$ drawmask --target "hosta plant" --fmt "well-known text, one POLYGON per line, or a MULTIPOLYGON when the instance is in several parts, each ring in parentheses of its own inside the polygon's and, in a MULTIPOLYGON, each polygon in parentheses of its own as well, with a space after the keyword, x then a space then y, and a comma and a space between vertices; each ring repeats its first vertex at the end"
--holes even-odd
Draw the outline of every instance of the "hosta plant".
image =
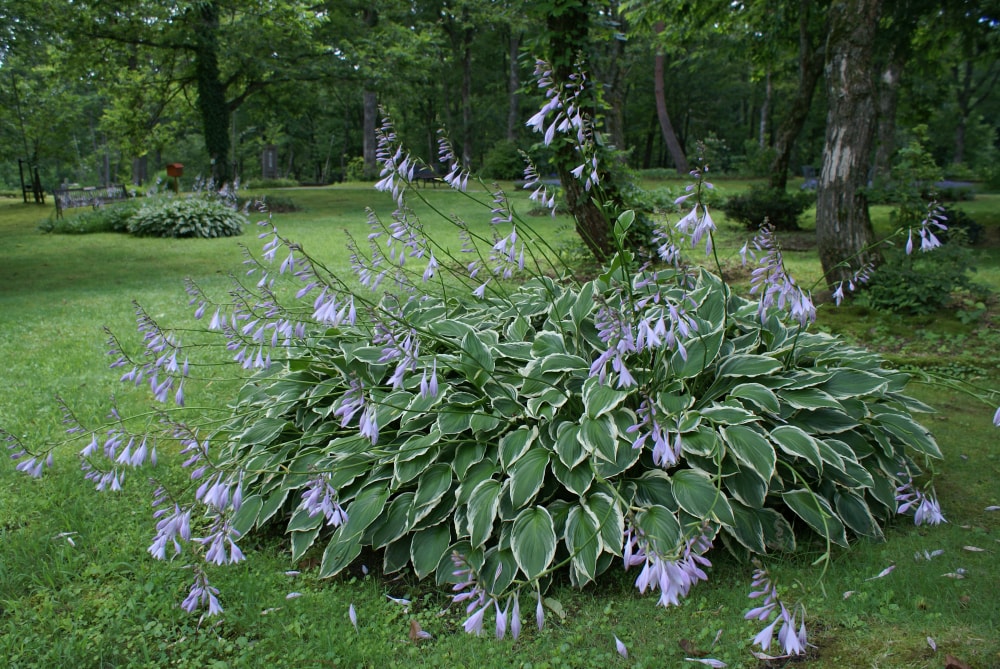
MULTIPOLYGON (((581 282, 552 264, 554 256, 499 189, 483 204, 488 226, 457 221, 463 244, 457 252, 427 237, 405 201, 413 195, 414 164, 387 123, 379 132, 380 190, 391 193, 399 206, 389 222, 370 214, 369 253, 351 241, 352 262, 362 289, 354 289, 263 220, 263 255, 249 259, 250 273, 222 300, 189 285, 195 316, 209 322, 202 336, 162 327, 140 307, 137 311, 142 343, 137 351, 112 336, 111 353, 125 383, 148 386, 164 407, 154 421, 112 413, 108 426, 84 426, 66 409, 70 432, 83 434, 82 465, 99 489, 117 489, 127 471, 155 460, 157 444, 177 443, 191 480, 188 490, 159 489, 155 502, 156 533, 148 552, 163 560, 189 549, 216 566, 245 559, 238 541, 273 525, 285 531, 293 561, 315 552, 321 576, 336 577, 368 548, 378 553, 385 573, 405 571, 449 585, 467 608, 466 631, 480 632, 489 616, 499 636, 522 630, 521 605, 534 606, 541 626, 544 592, 559 574, 584 587, 618 562, 638 570, 636 585, 671 606, 707 575, 709 549, 718 544, 751 555, 793 550, 803 540, 847 547, 851 536, 880 538, 884 522, 899 511, 915 510, 918 523, 944 520, 933 496, 913 482, 939 447, 912 415, 929 409, 905 394, 907 375, 885 367, 877 356, 807 328, 816 313, 808 294, 788 276, 769 227, 744 251, 758 257, 750 297, 737 296, 716 274, 681 263, 681 246, 712 245, 713 222, 705 201, 702 174, 677 203, 692 207, 678 222, 658 230, 656 264, 640 264, 624 245, 635 217, 624 211, 608 224, 619 249, 598 277, 581 282), (246 379, 223 419, 182 409, 196 375, 187 354, 205 350, 214 337, 246 379)), ((529 123, 550 141, 580 141, 579 177, 597 198, 601 188, 591 125, 580 113, 580 87, 549 82, 546 107, 529 123)), ((185 609, 222 611, 205 565, 197 567, 185 609)), ((8 435, 19 469, 39 476, 52 455, 8 435)), ((468 177, 447 141, 440 141, 447 183, 464 192, 468 177)), ((805 630, 791 634, 797 617, 782 603, 782 645, 789 654, 805 648, 805 630)), ((529 166, 527 182, 534 201, 554 202, 529 166)), ((769 595, 754 616, 764 621, 782 601, 768 580, 769 595)))
POLYGON ((248 220, 246 216, 239 212, 227 198, 203 193, 197 193, 187 197, 161 195, 147 199, 128 221, 127 231, 138 236, 169 237, 192 237, 211 238, 241 235, 248 220))

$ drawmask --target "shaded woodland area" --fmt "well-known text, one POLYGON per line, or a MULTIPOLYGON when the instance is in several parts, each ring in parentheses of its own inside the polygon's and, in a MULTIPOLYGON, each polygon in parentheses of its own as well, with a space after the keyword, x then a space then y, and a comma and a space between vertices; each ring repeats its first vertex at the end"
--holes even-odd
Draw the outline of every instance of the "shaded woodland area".
POLYGON ((324 184, 374 170, 373 130, 381 107, 390 113, 409 147, 429 162, 435 160, 437 132, 444 127, 467 165, 491 178, 509 178, 521 173, 516 148, 529 149, 536 140, 523 126, 541 101, 531 77, 536 57, 566 58, 552 51, 559 41, 570 44, 598 86, 604 133, 633 168, 687 171, 689 163, 708 162, 714 172, 770 177, 775 186, 807 167, 820 170, 828 115, 831 65, 837 60, 837 37, 855 21, 869 21, 868 48, 853 42, 845 47, 852 57, 866 49, 872 96, 864 113, 879 120, 870 148, 875 171, 886 171, 897 148, 906 144, 916 126, 926 125, 933 158, 953 176, 986 178, 996 160, 1000 94, 996 93, 999 47, 996 0, 902 0, 898 2, 797 0, 775 2, 570 0, 402 0, 301 2, 290 0, 176 2, 164 0, 52 3, 35 0, 10 0, 0 11, 0 183, 17 187, 17 158, 37 166, 47 187, 67 181, 90 185, 154 180, 168 161, 184 163, 191 174, 259 179, 261 175, 324 184), (271 164, 261 162, 269 148, 271 164))

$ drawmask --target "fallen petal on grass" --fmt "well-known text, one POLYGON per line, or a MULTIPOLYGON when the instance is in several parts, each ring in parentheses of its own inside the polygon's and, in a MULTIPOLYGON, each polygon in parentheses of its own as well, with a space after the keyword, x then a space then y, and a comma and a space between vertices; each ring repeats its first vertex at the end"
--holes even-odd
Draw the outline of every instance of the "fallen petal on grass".
POLYGON ((895 565, 890 565, 890 566, 881 571, 880 573, 873 577, 866 579, 866 581, 870 581, 882 578, 888 575, 895 569, 895 565))
POLYGON ((727 667, 727 664, 721 661, 715 659, 707 658, 694 658, 686 657, 685 661, 695 662, 718 669, 727 667))

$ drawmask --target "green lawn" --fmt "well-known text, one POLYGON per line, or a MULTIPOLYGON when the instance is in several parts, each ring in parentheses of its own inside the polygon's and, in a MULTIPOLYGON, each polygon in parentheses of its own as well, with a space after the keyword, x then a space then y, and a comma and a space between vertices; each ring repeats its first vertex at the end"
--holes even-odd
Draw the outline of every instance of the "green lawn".
MULTIPOLYGON (((203 622, 178 608, 191 579, 183 557, 172 563, 155 562, 145 550, 153 535, 150 486, 138 472, 120 494, 98 493, 82 479, 72 443, 60 448, 53 471, 40 480, 29 480, 7 463, 0 468, 0 657, 11 667, 395 667, 633 667, 700 666, 683 659, 701 654, 737 667, 761 667, 751 654, 751 641, 759 627, 744 621, 751 566, 720 548, 714 551, 709 583, 699 584, 679 608, 663 609, 633 588, 634 573, 616 569, 598 586, 579 591, 557 584, 544 631, 527 624, 520 641, 468 637, 462 630, 465 608, 449 605, 448 593, 413 579, 386 581, 377 576, 380 557, 366 554, 349 576, 317 581, 312 556, 292 565, 279 535, 251 538, 243 548, 249 560, 214 576, 226 614, 203 622), (410 639, 414 623, 434 636, 428 641, 410 639), (629 646, 628 660, 615 653, 614 634, 629 646), (358 613, 357 631, 347 617, 352 603, 358 613), (405 606, 386 597, 409 599, 405 606)), ((904 517, 888 528, 886 543, 857 543, 850 551, 837 551, 825 572, 812 564, 826 546, 804 546, 801 553, 771 565, 781 585, 808 605, 812 667, 941 667, 949 653, 976 667, 1000 666, 1000 566, 1000 512, 984 510, 1000 504, 1000 432, 990 424, 993 410, 957 392, 919 386, 913 392, 940 410, 926 419, 945 453, 935 481, 948 525, 916 528, 904 517), (914 556, 944 551, 929 561, 914 556)), ((159 318, 179 324, 191 311, 181 282, 188 277, 222 295, 243 258, 240 243, 259 246, 254 230, 239 239, 197 240, 138 239, 119 234, 45 235, 36 229, 49 210, 0 199, 0 354, 4 363, 0 426, 31 440, 61 439, 63 426, 53 395, 60 394, 85 422, 102 419, 118 375, 108 369, 103 325, 126 335, 134 329, 133 299, 159 318)), ((919 319, 823 305, 817 326, 884 349, 895 363, 999 385, 1000 371, 996 299, 980 317, 963 322, 954 310, 919 319)), ((280 230, 346 278, 351 270, 343 230, 367 244, 366 205, 387 216, 392 200, 363 186, 281 190, 303 209, 273 217, 280 230)), ((989 195, 961 205, 992 231, 991 245, 976 249, 979 281, 1000 291, 1000 196, 989 195)), ((471 229, 489 236, 489 210, 445 189, 428 189, 419 213, 432 207, 465 220, 471 229)), ((574 240, 569 219, 531 216, 529 222, 558 247, 574 240)), ((786 254, 802 284, 820 274, 813 249, 786 254)), ((743 233, 722 223, 718 242, 724 262, 735 266, 743 233)), ((157 475, 179 481, 175 454, 163 453, 157 475)), ((446 246, 458 253, 459 236, 440 223, 425 223, 444 236, 446 246)), ((221 380, 206 402, 225 403, 227 383, 221 380)), ((878 230, 887 232, 888 209, 873 210, 878 230)), ((123 396, 126 410, 141 405, 123 396)), ((720 191, 745 185, 721 183, 720 191)), ((526 195, 515 202, 526 212, 526 195)))

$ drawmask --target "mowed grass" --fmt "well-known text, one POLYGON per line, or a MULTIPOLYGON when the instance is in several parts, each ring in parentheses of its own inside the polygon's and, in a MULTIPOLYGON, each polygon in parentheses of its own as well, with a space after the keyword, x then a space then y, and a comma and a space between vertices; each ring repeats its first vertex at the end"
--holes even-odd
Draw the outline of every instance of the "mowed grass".
MULTIPOLYGON (((348 576, 316 580, 314 556, 292 565, 280 535, 248 538, 242 547, 249 559, 239 566, 211 571, 226 611, 222 618, 202 620, 179 609, 191 578, 185 555, 170 563, 156 562, 145 550, 153 536, 150 472, 135 472, 121 493, 97 493, 83 478, 74 455, 80 444, 66 444, 57 451, 56 465, 42 480, 28 480, 8 463, 0 467, 0 661, 10 667, 334 667, 694 667, 687 657, 712 657, 737 668, 762 666, 751 654, 751 640, 760 627, 744 621, 751 566, 718 544, 708 583, 698 585, 681 607, 665 610, 631 586, 636 574, 615 568, 599 585, 578 591, 559 583, 548 593, 555 602, 540 633, 529 620, 519 641, 468 637, 460 628, 466 614, 432 583, 380 578, 378 555, 365 555, 348 576), (414 623, 434 636, 417 642, 409 635, 414 623), (628 660, 615 653, 613 634, 629 646, 628 660), (357 631, 347 617, 352 603, 358 614, 357 631), (403 606, 386 595, 411 601, 403 606)), ((834 553, 830 565, 813 565, 826 546, 805 545, 797 555, 774 558, 771 568, 789 599, 805 599, 812 652, 803 667, 941 667, 949 653, 976 667, 1000 667, 1000 567, 1000 511, 984 510, 1000 504, 1000 431, 991 426, 992 409, 956 392, 915 386, 914 393, 940 410, 926 419, 945 452, 935 482, 948 525, 916 528, 904 517, 888 528, 886 543, 862 542, 834 553), (914 556, 942 550, 930 561, 914 556)), ((62 439, 64 427, 53 397, 58 392, 86 423, 101 420, 118 385, 108 363, 103 325, 126 335, 134 330, 133 299, 166 322, 182 324, 192 311, 182 281, 189 277, 211 293, 225 295, 232 274, 243 275, 241 243, 258 248, 254 229, 239 239, 204 240, 137 239, 122 235, 44 236, 35 227, 49 213, 38 206, 0 201, 0 349, 4 398, 0 405, 0 426, 33 442, 62 439)), ((279 229, 346 279, 351 271, 344 230, 366 245, 368 205, 387 218, 392 200, 363 186, 280 191, 303 209, 273 218, 279 229)), ((926 355, 936 327, 953 333, 933 341, 941 362, 963 353, 960 335, 977 338, 976 361, 997 386, 997 349, 988 349, 992 319, 963 324, 947 313, 923 321, 823 308, 818 326, 864 340, 877 330, 876 345, 906 337, 926 355)), ((428 203, 415 205, 421 214, 431 208, 463 218, 474 230, 489 235, 489 210, 451 191, 426 189, 428 203)), ((527 218, 555 246, 574 240, 568 219, 527 218)), ((722 223, 718 241, 724 261, 734 266, 743 233, 722 223)), ((980 280, 1000 288, 996 247, 979 250, 980 280)), ((984 196, 971 203, 978 221, 1000 228, 997 196, 984 196)), ((808 249, 786 254, 796 273, 818 276, 815 253, 808 249)), ((461 245, 454 228, 430 215, 423 223, 457 253, 461 245)), ((222 379, 200 402, 218 408, 225 404, 232 385, 222 379)), ((163 453, 155 475, 180 484, 174 454, 163 453)), ((146 400, 121 396, 124 407, 140 410, 146 400)), ((876 225, 885 226, 888 211, 877 210, 876 225)), ((522 195, 515 202, 520 211, 530 209, 522 195)), ((907 363, 907 345, 893 355, 907 363)))

